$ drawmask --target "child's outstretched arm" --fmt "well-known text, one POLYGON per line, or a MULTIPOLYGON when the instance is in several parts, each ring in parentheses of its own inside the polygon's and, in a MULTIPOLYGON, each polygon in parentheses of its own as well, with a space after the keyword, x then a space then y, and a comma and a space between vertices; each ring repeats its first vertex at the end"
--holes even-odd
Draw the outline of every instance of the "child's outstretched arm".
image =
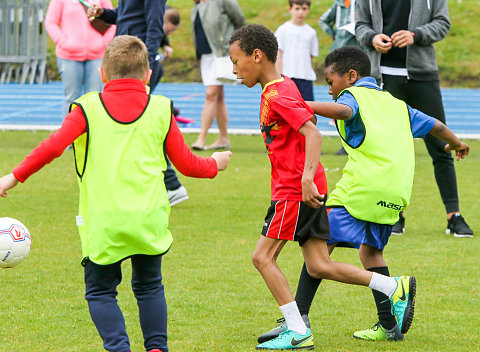
POLYGON ((0 178, 0 196, 3 197, 7 197, 7 191, 12 188, 16 186, 18 183, 18 181, 12 173, 9 174, 4 176, 0 178))
POLYGON ((314 181, 315 174, 320 160, 322 139, 322 135, 311 121, 306 121, 298 131, 298 132, 305 136, 305 161, 304 170, 302 178, 302 199, 307 205, 314 208, 318 208, 324 204, 323 200, 325 195, 320 195, 314 181))
POLYGON ((349 120, 353 114, 353 110, 349 106, 340 103, 328 102, 324 102, 306 101, 307 105, 309 105, 314 111, 314 113, 328 118, 340 120, 349 120))
POLYGON ((454 149, 457 159, 457 161, 466 157, 469 153, 470 147, 466 144, 460 141, 460 139, 444 124, 440 121, 436 120, 435 124, 430 133, 436 137, 441 139, 448 143, 445 146, 445 151, 450 152, 454 149))
POLYGON ((219 171, 225 170, 229 162, 230 157, 232 153, 229 151, 213 153, 211 158, 200 157, 191 152, 191 150, 185 142, 182 134, 173 116, 172 117, 171 126, 165 142, 166 153, 168 157, 179 172, 186 176, 198 178, 214 178, 219 171))

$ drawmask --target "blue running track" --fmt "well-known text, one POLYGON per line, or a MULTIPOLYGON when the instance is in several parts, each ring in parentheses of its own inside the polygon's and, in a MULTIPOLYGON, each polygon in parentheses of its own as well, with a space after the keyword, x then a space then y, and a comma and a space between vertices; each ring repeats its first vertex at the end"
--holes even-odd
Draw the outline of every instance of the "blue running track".
MULTIPOLYGON (((0 129, 36 129, 53 130, 59 127, 62 121, 61 113, 63 97, 62 82, 51 82, 46 84, 40 85, 0 84, 0 129)), ((480 139, 480 90, 472 89, 456 89, 446 88, 442 90, 448 126, 457 134, 463 138, 471 138, 480 139)), ((244 86, 225 86, 225 93, 229 115, 229 131, 233 133, 259 133, 258 124, 260 95, 261 91, 258 85, 251 89, 244 86)), ((165 95, 173 100, 181 115, 195 120, 196 122, 181 126, 183 132, 195 132, 199 130, 201 113, 205 96, 205 87, 199 83, 162 83, 157 86, 154 93, 165 95)), ((314 93, 317 101, 331 101, 328 91, 326 86, 315 86, 314 93)), ((318 124, 319 129, 327 135, 336 135, 335 127, 328 123, 327 119, 320 118, 318 124)), ((217 127, 214 123, 212 132, 217 127)))

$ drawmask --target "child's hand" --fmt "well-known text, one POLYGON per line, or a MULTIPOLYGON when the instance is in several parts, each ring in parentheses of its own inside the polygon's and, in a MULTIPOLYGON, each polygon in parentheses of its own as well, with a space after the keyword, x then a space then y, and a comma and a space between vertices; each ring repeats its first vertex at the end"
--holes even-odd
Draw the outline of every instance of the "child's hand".
POLYGON ((219 171, 222 171, 226 169, 229 163, 230 158, 232 154, 232 152, 230 151, 225 151, 223 152, 214 152, 212 155, 212 156, 215 160, 219 171))
POLYGON ((316 186, 313 181, 306 181, 302 180, 302 199, 304 203, 313 208, 317 208, 321 207, 324 203, 323 201, 324 199, 324 195, 320 195, 316 186))
POLYGON ((445 145, 445 151, 449 153, 452 151, 450 150, 455 150, 456 158, 457 156, 457 161, 461 159, 464 159, 469 153, 470 147, 466 144, 462 142, 459 142, 461 143, 457 146, 452 146, 449 144, 445 145))
POLYGON ((166 58, 171 57, 173 52, 173 48, 169 46, 165 45, 163 48, 164 57, 166 58))
POLYGON ((0 178, 0 196, 3 197, 7 197, 7 193, 6 191, 16 186, 18 182, 18 180, 14 177, 15 176, 11 173, 0 178))

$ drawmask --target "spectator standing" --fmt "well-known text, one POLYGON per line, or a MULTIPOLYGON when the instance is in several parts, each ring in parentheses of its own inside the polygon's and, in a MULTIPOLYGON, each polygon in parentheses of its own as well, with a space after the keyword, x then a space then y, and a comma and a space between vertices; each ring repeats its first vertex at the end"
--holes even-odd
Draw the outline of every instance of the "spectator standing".
POLYGON ((355 0, 335 0, 334 4, 321 16, 318 23, 321 28, 333 39, 333 43, 331 47, 331 51, 346 46, 360 46, 355 36, 355 0))
MULTIPOLYGON (((96 6, 92 6, 88 11, 88 15, 96 17, 108 23, 117 23, 116 35, 130 35, 135 36, 142 40, 147 46, 149 62, 152 73, 149 84, 152 93, 163 74, 159 51, 160 46, 164 37, 164 17, 166 5, 166 0, 124 0, 119 2, 118 7, 112 10, 96 6)), ((175 205, 188 199, 188 194, 186 189, 180 182, 177 175, 168 161, 167 169, 164 178, 171 206, 175 205)))
POLYGON ((157 83, 160 70, 160 63, 158 53, 161 42, 164 36, 163 26, 166 3, 166 0, 121 0, 115 9, 109 9, 94 5, 89 9, 88 13, 89 17, 94 16, 108 23, 117 25, 116 36, 123 35, 131 35, 139 38, 147 45, 149 62, 152 73, 150 80, 150 89, 152 92, 156 86, 151 82, 157 83))
POLYGON ((157 85, 161 80, 164 74, 164 71, 162 63, 163 61, 171 56, 173 52, 173 48, 170 46, 170 42, 168 36, 178 29, 180 22, 180 15, 178 11, 170 6, 166 6, 163 28, 164 34, 163 38, 160 44, 161 53, 157 55, 156 59, 159 63, 159 68, 157 78, 157 82, 150 82, 150 85, 157 85))
POLYGON ((278 72, 287 76, 293 80, 297 86, 304 100, 309 101, 314 101, 313 90, 313 83, 317 78, 312 66, 312 58, 319 55, 317 33, 312 27, 305 23, 305 19, 309 13, 311 4, 310 0, 289 0, 289 11, 291 15, 291 20, 283 24, 276 30, 275 35, 277 37, 279 49, 278 52, 276 66, 278 72))
POLYGON ((228 135, 228 112, 224 95, 223 83, 216 78, 215 58, 228 56, 229 40, 234 31, 246 24, 244 16, 236 0, 194 0, 195 5, 191 13, 191 19, 193 27, 193 36, 197 59, 200 59, 200 66, 203 83, 206 87, 205 101, 201 117, 201 129, 196 141, 191 147, 196 150, 213 149, 223 149, 231 147, 228 135), (219 130, 219 135, 217 140, 207 147, 206 142, 208 131, 215 117, 216 117, 219 130))
MULTIPOLYGON (((445 124, 446 122, 439 82, 438 68, 433 44, 444 38, 450 29, 450 24, 447 0, 422 0, 402 1, 370 0, 357 0, 356 13, 356 38, 367 50, 372 66, 372 75, 382 84, 384 89, 397 98, 405 101, 408 105, 438 119, 445 124)), ((460 214, 456 175, 453 159, 444 149, 444 143, 434 136, 427 135, 424 139, 428 151, 433 161, 435 177, 447 215, 447 234, 452 234, 456 237, 473 237, 473 232, 460 214)), ((401 212, 399 220, 391 232, 398 234, 404 234, 405 218, 401 212)))
MULTIPOLYGON (((321 28, 333 39, 333 43, 331 47, 331 51, 346 46, 361 46, 358 42, 355 36, 355 0, 335 0, 334 4, 321 16, 318 23, 321 28)), ((347 155, 347 153, 343 147, 339 147, 341 148, 334 154, 339 155, 347 155)))
MULTIPOLYGON (((103 86, 98 70, 100 66, 105 48, 115 35, 115 26, 110 28, 103 34, 93 28, 85 11, 84 5, 78 1, 66 0, 52 0, 49 5, 45 20, 45 27, 50 37, 56 45, 56 52, 57 64, 64 89, 63 117, 68 114, 70 104, 77 98, 90 91, 101 91, 103 86)), ((95 3, 106 8, 112 8, 111 0, 83 0, 90 5, 95 3)))

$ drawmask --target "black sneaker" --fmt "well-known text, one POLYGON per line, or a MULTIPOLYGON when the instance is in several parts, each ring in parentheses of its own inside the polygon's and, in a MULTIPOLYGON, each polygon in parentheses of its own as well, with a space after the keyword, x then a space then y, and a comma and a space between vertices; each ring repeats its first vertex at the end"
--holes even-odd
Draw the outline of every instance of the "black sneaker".
POLYGON ((405 232, 405 219, 402 212, 400 212, 399 215, 399 220, 393 225, 391 234, 394 235, 403 235, 405 232))
MULTIPOLYGON (((273 339, 277 337, 283 332, 287 330, 287 326, 284 318, 281 318, 277 320, 277 327, 265 333, 258 337, 258 343, 261 343, 260 344, 273 339)), ((304 321, 307 328, 310 328, 310 324, 309 319, 307 314, 302 314, 302 318, 304 321)))
POLYGON ((454 237, 460 238, 465 237, 473 237, 473 232, 470 228, 465 221, 465 219, 459 214, 454 214, 448 221, 446 232, 447 236, 448 235, 453 233, 454 237))

